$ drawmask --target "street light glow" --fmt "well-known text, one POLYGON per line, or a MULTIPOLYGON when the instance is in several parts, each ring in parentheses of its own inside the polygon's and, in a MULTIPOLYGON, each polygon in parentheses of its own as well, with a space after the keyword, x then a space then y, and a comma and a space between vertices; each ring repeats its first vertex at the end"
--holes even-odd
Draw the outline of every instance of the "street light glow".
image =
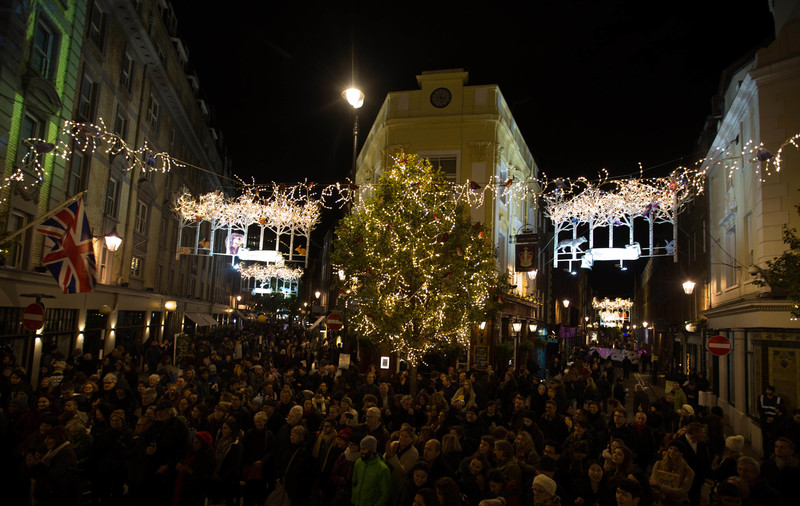
POLYGON ((566 299, 565 298, 562 302, 565 309, 569 307, 570 303, 570 300, 566 299))
POLYGON ((352 87, 347 89, 342 92, 342 96, 346 99, 351 106, 356 109, 361 108, 364 102, 365 98, 364 93, 360 90, 354 87, 352 87))
POLYGON ((682 284, 684 292, 688 295, 693 293, 696 283, 690 280, 687 280, 682 284))

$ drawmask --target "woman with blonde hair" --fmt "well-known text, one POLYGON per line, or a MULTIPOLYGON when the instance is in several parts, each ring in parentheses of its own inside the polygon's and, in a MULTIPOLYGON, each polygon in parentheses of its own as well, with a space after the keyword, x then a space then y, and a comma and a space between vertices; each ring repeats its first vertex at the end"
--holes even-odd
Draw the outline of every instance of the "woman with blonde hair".
POLYGON ((654 465, 649 481, 655 492, 661 496, 663 505, 681 505, 689 501, 688 495, 695 474, 683 458, 680 443, 672 442, 668 447, 665 456, 654 465))

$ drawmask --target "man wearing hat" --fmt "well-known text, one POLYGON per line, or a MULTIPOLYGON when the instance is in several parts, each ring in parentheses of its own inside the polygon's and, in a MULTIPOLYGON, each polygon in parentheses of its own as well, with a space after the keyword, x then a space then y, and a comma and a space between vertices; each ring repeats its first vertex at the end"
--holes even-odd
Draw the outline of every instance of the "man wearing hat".
POLYGON ((352 495, 351 502, 356 506, 387 506, 390 501, 392 489, 391 484, 391 472, 388 467, 377 454, 377 440, 372 436, 365 436, 360 442, 360 457, 355 463, 352 481, 352 495))

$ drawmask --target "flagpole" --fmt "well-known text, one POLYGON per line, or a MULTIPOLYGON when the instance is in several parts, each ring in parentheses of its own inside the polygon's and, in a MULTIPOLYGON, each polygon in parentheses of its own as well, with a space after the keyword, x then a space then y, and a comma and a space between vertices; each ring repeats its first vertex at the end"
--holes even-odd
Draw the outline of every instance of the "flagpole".
POLYGON ((4 238, 0 238, 0 245, 10 241, 17 236, 25 232, 30 228, 48 219, 59 212, 62 209, 82 197, 88 190, 83 190, 69 199, 59 205, 44 215, 34 220, 22 228, 16 231, 12 234, 4 238))

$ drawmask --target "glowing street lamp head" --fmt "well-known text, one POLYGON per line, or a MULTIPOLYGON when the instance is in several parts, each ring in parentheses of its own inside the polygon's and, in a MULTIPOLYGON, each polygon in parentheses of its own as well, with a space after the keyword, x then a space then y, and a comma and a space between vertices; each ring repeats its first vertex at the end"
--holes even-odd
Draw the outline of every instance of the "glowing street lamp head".
POLYGON ((109 251, 113 252, 117 251, 122 242, 122 238, 118 234, 115 225, 111 233, 105 236, 105 240, 106 246, 109 251))
POLYGON ((314 294, 316 299, 319 299, 321 295, 321 292, 316 290, 314 294))
POLYGON ((562 302, 563 306, 565 309, 569 307, 570 303, 570 300, 566 299, 565 298, 562 302))
POLYGON ((351 106, 356 109, 361 108, 364 102, 365 98, 364 93, 360 90, 356 88, 352 87, 347 89, 342 92, 342 96, 346 99, 351 106))
POLYGON ((521 330, 522 327, 522 323, 521 322, 517 320, 512 323, 512 328, 514 332, 518 334, 521 330))
POLYGON ((690 280, 688 280, 682 284, 684 292, 688 295, 693 293, 696 283, 690 280))
POLYGON ((528 328, 529 326, 529 331, 532 333, 537 331, 538 325, 535 323, 529 323, 528 328))

